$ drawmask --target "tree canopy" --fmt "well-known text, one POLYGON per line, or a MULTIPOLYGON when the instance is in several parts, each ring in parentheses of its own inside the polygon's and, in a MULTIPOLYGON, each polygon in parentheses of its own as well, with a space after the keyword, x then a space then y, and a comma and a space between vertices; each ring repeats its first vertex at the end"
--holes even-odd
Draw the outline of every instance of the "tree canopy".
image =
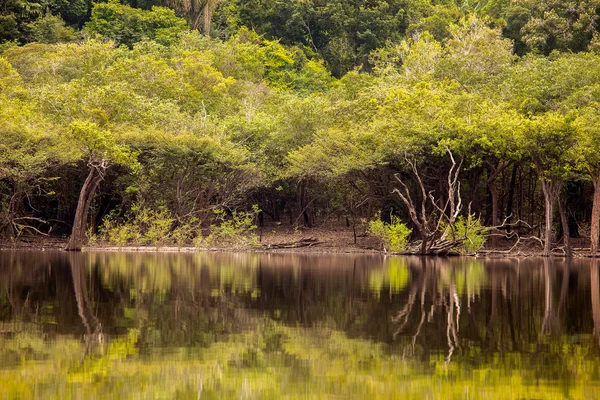
POLYGON ((543 231, 542 240, 551 243, 553 204, 574 197, 579 203, 560 208, 573 227, 585 225, 577 234, 600 231, 600 163, 597 156, 597 130, 600 77, 596 24, 598 5, 593 3, 499 1, 480 3, 389 1, 219 1, 185 8, 166 2, 111 2, 106 3, 11 1, 0 7, 0 120, 0 201, 3 236, 14 237, 27 231, 67 233, 87 179, 94 183, 84 197, 92 213, 84 219, 94 234, 108 221, 125 221, 141 210, 168 210, 171 231, 193 225, 197 236, 207 230, 219 211, 262 210, 261 223, 279 223, 287 215, 291 224, 315 225, 331 218, 371 218, 379 209, 384 220, 396 215, 408 223, 408 211, 394 192, 400 182, 409 182, 408 194, 428 203, 425 213, 437 216, 448 196, 460 200, 459 214, 469 212, 494 226, 507 216, 543 231), (458 175, 448 183, 448 170, 458 175))

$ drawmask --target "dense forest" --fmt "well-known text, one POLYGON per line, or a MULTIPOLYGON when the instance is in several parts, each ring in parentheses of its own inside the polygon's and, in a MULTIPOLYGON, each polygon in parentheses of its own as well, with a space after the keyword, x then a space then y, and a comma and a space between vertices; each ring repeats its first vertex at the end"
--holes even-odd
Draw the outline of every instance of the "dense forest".
POLYGON ((418 253, 444 252, 456 244, 477 241, 484 231, 492 248, 505 236, 514 243, 533 238, 548 256, 554 248, 570 255, 572 237, 583 237, 593 256, 598 252, 600 224, 600 1, 563 1, 499 0, 465 2, 424 0, 291 0, 129 0, 92 3, 88 0, 5 0, 0 7, 0 237, 9 242, 27 235, 71 236, 68 249, 80 249, 87 239, 102 238, 115 243, 193 243, 211 236, 218 239, 251 230, 253 226, 326 227, 337 224, 356 231, 359 225, 407 237, 418 253))

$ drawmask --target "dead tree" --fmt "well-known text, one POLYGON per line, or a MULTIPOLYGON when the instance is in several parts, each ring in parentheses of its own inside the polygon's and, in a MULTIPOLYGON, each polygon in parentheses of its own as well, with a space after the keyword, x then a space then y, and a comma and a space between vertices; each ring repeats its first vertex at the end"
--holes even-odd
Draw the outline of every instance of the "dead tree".
POLYGON ((459 175, 463 162, 463 158, 457 163, 451 151, 447 148, 452 164, 449 170, 447 178, 447 185, 446 202, 442 202, 441 198, 436 199, 433 191, 427 192, 419 171, 415 162, 406 158, 406 161, 412 170, 420 192, 420 204, 416 204, 407 185, 403 181, 397 173, 395 177, 402 186, 402 190, 394 188, 393 193, 397 194, 408 209, 410 217, 418 232, 421 239, 420 254, 444 254, 461 243, 463 239, 455 237, 453 226, 462 209, 462 203, 460 189, 459 175), (446 224, 446 230, 439 229, 446 224))
MULTIPOLYGON (((410 218, 416 229, 421 240, 408 249, 407 253, 413 253, 443 255, 451 254, 455 249, 470 239, 465 235, 457 236, 455 229, 455 223, 463 210, 459 177, 463 161, 462 156, 458 163, 451 151, 447 149, 452 164, 448 172, 444 196, 436 196, 434 191, 427 192, 422 176, 415 162, 406 158, 406 162, 409 166, 417 184, 419 195, 419 202, 416 202, 408 187, 397 173, 395 177, 400 184, 402 189, 394 189, 393 193, 397 194, 408 209, 410 218)), ((522 237, 518 229, 514 230, 510 229, 524 227, 533 231, 533 227, 520 219, 514 222, 509 222, 512 215, 508 215, 501 224, 490 227, 479 227, 473 232, 488 239, 499 237, 516 241, 509 251, 496 250, 492 251, 499 253, 508 253, 512 251, 525 241, 533 240, 539 243, 544 247, 549 245, 549 240, 545 241, 535 236, 522 237), (504 229, 506 233, 499 233, 504 229)), ((470 204, 467 211, 468 220, 476 219, 475 215, 471 214, 470 204)), ((569 239, 565 239, 566 251, 568 256, 570 253, 569 239)), ((568 237, 568 227, 564 226, 565 231, 568 237)), ((566 217, 565 207, 562 212, 566 217)), ((564 218, 563 226, 567 224, 564 218)), ((552 193, 551 198, 557 197, 552 193)))

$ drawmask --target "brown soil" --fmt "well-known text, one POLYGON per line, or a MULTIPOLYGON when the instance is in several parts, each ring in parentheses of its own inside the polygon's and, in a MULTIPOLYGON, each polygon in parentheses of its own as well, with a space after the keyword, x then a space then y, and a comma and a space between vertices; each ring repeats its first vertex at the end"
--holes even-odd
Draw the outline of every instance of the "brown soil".
MULTIPOLYGON (((258 252, 272 252, 279 253, 283 252, 322 253, 380 253, 382 248, 377 239, 367 236, 363 232, 359 232, 355 244, 352 229, 319 229, 321 228, 291 230, 287 228, 281 227, 276 229, 257 231, 261 244, 264 248, 254 249, 258 252), (302 239, 317 239, 317 244, 304 247, 276 249, 269 248, 270 245, 276 245, 284 243, 294 243, 302 239)), ((522 243, 519 248, 509 252, 514 242, 500 239, 496 248, 486 248, 476 255, 490 257, 537 256, 541 255, 542 249, 538 242, 530 240, 522 243)), ((35 238, 25 238, 15 243, 0 243, 0 250, 16 249, 27 250, 60 250, 65 248, 68 243, 67 239, 33 237, 35 238)), ((87 246, 83 250, 104 251, 161 251, 166 252, 197 251, 195 247, 184 247, 166 246, 162 247, 148 246, 133 246, 119 247, 102 244, 87 246)), ((589 257, 589 242, 584 238, 573 238, 572 243, 574 257, 589 257)), ((224 251, 243 250, 226 246, 204 249, 208 251, 224 251)), ((560 245, 556 245, 552 256, 563 257, 564 253, 560 245)))

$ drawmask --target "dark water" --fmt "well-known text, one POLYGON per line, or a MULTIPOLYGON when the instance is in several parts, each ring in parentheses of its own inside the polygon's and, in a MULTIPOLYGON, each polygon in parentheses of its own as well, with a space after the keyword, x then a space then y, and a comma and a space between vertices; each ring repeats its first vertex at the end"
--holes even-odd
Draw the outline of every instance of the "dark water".
POLYGON ((598 262, 585 260, 507 259, 502 260, 409 258, 370 256, 251 254, 207 254, 0 252, 0 398, 249 398, 321 398, 510 399, 553 398, 591 399, 600 397, 600 283, 598 262))

